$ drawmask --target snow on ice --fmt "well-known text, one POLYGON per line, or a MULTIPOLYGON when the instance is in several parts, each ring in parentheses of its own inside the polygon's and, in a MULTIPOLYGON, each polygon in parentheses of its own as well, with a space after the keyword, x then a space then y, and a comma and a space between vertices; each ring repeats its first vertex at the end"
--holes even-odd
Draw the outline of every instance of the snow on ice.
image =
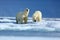
POLYGON ((32 30, 32 29, 36 31, 41 30, 51 31, 60 30, 60 18, 43 18, 42 22, 33 22, 31 17, 28 18, 28 23, 26 24, 16 24, 16 22, 15 17, 0 17, 0 30, 32 30))

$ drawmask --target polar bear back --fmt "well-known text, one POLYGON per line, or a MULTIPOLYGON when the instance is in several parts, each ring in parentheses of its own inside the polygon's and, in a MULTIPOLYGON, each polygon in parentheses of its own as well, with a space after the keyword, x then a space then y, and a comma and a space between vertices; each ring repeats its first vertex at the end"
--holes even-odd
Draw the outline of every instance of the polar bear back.
POLYGON ((24 12, 20 12, 15 16, 20 19, 22 17, 23 13, 24 12))
POLYGON ((36 12, 32 15, 35 17, 39 17, 38 16, 42 17, 42 13, 39 11, 34 11, 36 12))

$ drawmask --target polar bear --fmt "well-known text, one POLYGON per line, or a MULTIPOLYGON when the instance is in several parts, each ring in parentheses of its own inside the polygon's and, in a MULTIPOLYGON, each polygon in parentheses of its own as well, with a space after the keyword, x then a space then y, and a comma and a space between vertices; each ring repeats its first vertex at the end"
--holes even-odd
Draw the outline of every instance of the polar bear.
POLYGON ((19 12, 16 16, 16 21, 17 25, 19 23, 27 23, 28 15, 29 13, 29 9, 27 8, 23 11, 25 12, 19 12))
POLYGON ((34 22, 41 22, 42 20, 42 15, 41 11, 38 10, 36 11, 35 12, 32 16, 32 18, 34 22))

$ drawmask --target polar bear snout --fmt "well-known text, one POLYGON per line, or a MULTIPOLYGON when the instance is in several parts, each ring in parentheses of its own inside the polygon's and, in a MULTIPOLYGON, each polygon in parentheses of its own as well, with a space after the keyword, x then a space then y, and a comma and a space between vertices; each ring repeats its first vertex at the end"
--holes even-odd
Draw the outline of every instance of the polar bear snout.
POLYGON ((27 13, 29 10, 27 7, 26 9, 27 13))
POLYGON ((36 22, 36 20, 33 21, 36 22))
POLYGON ((25 10, 28 12, 28 9, 25 10))

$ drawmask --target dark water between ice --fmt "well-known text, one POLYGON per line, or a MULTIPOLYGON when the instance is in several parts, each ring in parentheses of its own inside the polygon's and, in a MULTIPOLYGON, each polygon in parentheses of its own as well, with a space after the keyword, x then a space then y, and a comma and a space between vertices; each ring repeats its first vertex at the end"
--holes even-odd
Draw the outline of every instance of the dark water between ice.
POLYGON ((35 37, 33 36, 40 37, 60 37, 60 32, 55 32, 57 31, 53 32, 49 32, 39 31, 15 31, 9 30, 11 31, 5 30, 4 31, 0 31, 0 36, 30 36, 35 37))

